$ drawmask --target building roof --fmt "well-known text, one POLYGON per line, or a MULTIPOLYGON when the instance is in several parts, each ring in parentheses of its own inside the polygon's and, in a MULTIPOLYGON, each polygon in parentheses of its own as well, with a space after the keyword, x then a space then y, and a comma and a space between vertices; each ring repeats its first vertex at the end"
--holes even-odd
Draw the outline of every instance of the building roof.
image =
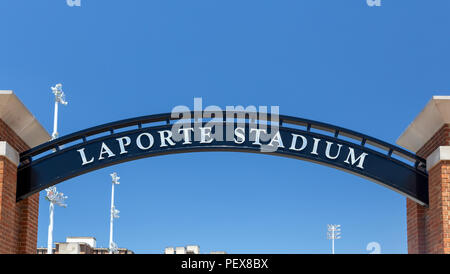
POLYGON ((0 118, 31 148, 46 142, 52 138, 40 123, 11 90, 0 90, 0 118))
POLYGON ((397 140, 397 144, 407 149, 416 153, 419 149, 423 147, 444 124, 450 123, 450 96, 433 96, 432 98, 421 112, 417 116, 397 140))

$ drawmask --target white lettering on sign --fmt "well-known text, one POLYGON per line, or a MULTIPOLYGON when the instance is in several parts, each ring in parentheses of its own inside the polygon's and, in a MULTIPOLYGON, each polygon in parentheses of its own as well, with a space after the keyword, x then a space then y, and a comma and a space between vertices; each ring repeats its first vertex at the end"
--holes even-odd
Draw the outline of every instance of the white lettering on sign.
POLYGON ((224 145, 228 147, 241 145, 246 147, 259 146, 273 147, 270 151, 260 150, 264 152, 290 151, 312 157, 320 160, 340 162, 354 168, 364 169, 364 165, 369 154, 364 152, 358 155, 354 148, 346 145, 314 137, 305 137, 304 135, 292 133, 288 134, 286 132, 283 134, 279 131, 272 132, 269 141, 263 141, 262 134, 267 134, 266 129, 259 129, 251 128, 249 133, 245 127, 236 127, 233 131, 233 139, 230 141, 220 141, 216 140, 214 127, 198 127, 198 133, 200 137, 197 141, 193 137, 196 133, 194 128, 190 127, 179 128, 178 133, 183 136, 175 141, 171 130, 162 130, 155 133, 159 138, 159 146, 154 147, 155 141, 155 137, 149 132, 145 132, 132 136, 123 136, 112 140, 101 142, 97 149, 93 151, 86 151, 86 147, 76 150, 79 154, 82 166, 93 164, 97 161, 118 157, 123 157, 131 152, 131 154, 141 151, 158 150, 162 151, 169 150, 178 145, 184 147, 191 145, 198 146, 204 145, 214 147, 216 144, 219 148, 224 145), (285 143, 290 145, 287 147, 284 146, 285 143), (94 155, 98 155, 97 159, 94 155))
POLYGON ((84 148, 77 150, 80 154, 82 162, 82 166, 86 165, 87 164, 93 163, 94 161, 94 157, 93 157, 88 161, 85 154, 85 148, 84 148))
POLYGON ((101 160, 105 159, 104 156, 104 154, 108 154, 108 158, 110 158, 116 156, 104 142, 102 142, 102 144, 100 152, 99 160, 101 160))
POLYGON ((154 143, 154 139, 152 135, 149 133, 143 133, 139 135, 136 140, 136 143, 139 149, 143 150, 147 150, 151 148, 152 147, 154 143), (142 143, 142 137, 146 136, 148 140, 148 145, 146 146, 145 147, 142 143))
POLYGON ((363 165, 364 163, 365 158, 368 154, 367 153, 363 153, 357 158, 355 157, 355 153, 353 148, 349 147, 349 153, 346 160, 344 162, 348 164, 353 165, 358 162, 360 163, 356 166, 362 169, 364 169, 363 165), (351 159, 351 163, 350 164, 349 159, 351 159))

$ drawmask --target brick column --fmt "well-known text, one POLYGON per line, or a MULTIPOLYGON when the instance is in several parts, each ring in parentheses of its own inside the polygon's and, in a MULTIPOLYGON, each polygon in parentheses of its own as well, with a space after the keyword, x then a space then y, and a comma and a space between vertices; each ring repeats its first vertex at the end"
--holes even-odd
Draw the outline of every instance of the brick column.
POLYGON ((429 176, 429 197, 430 203, 428 208, 420 206, 409 200, 407 201, 408 223, 408 241, 410 253, 446 253, 450 254, 450 222, 449 218, 450 206, 450 177, 450 162, 445 156, 445 152, 450 146, 450 125, 446 124, 416 153, 427 160, 427 168, 429 176))
POLYGON ((19 153, 49 140, 50 136, 35 118, 14 94, 10 91, 0 91, 0 254, 36 254, 37 237, 38 227, 39 193, 17 203, 16 200, 17 176, 17 169, 19 162, 19 153))
POLYGON ((418 204, 409 199, 406 201, 407 214, 408 252, 415 254, 433 253, 434 254, 450 254, 450 220, 449 216, 450 212, 450 97, 446 96, 435 96, 402 135, 397 142, 399 144, 409 149, 427 160, 427 169, 429 177, 429 206, 425 207, 418 204))
POLYGON ((426 253, 425 236, 425 212, 426 208, 407 198, 407 229, 408 249, 408 253, 413 254, 422 254, 426 253))
POLYGON ((450 172, 450 161, 442 161, 435 166, 429 171, 430 197, 432 197, 429 208, 426 211, 425 217, 426 233, 426 253, 450 254, 450 222, 449 218, 450 206, 450 182, 449 178, 450 172))
MULTIPOLYGON (((16 204, 17 167, 19 158, 19 153, 7 141, 0 141, 0 254, 10 253, 27 253, 32 254, 36 252, 38 216, 39 206, 39 194, 36 194, 16 204)), ((0 121, 0 126, 1 132, 11 134, 10 130, 5 124, 0 121)), ((0 140, 4 139, 4 135, 0 133, 0 140)))

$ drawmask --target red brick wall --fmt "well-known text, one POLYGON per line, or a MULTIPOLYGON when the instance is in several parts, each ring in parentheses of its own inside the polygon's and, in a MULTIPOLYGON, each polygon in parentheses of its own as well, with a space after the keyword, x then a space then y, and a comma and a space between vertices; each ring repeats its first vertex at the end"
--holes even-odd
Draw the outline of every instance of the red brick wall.
POLYGON ((430 203, 429 207, 426 211, 426 229, 425 233, 426 237, 426 249, 427 253, 445 253, 450 254, 450 224, 449 220, 450 204, 450 161, 442 161, 429 171, 429 187, 430 203))
MULTIPOLYGON (((16 191, 17 167, 5 157, 0 156, 0 254, 11 253, 28 253, 32 254, 36 253, 38 222, 39 200, 39 194, 36 194, 16 204, 16 191)), ((30 148, 0 119, 0 141, 5 141, 20 152, 30 148)))
POLYGON ((426 253, 425 236, 425 212, 426 208, 421 206, 415 202, 407 198, 407 227, 408 249, 408 253, 413 254, 421 254, 426 253))
POLYGON ((450 146, 450 124, 444 124, 434 135, 422 148, 418 150, 416 154, 424 158, 428 157, 431 153, 435 151, 439 146, 450 146))
MULTIPOLYGON (((408 249, 409 253, 445 253, 450 254, 450 221, 449 217, 450 209, 450 161, 442 161, 428 171, 429 175, 429 208, 423 207, 412 201, 407 198, 407 221, 408 243, 408 249)), ((440 146, 450 146, 450 125, 446 124, 439 130, 434 135, 417 153, 420 156, 426 158, 440 146)))
POLYGON ((25 142, 2 120, 0 118, 0 141, 5 141, 9 143, 16 151, 21 152, 22 152, 29 149, 29 148, 25 142))

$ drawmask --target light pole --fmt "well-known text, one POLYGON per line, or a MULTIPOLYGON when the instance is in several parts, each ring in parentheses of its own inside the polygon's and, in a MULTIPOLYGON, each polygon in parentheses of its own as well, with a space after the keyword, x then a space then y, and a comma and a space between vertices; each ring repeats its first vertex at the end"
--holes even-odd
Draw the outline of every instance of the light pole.
POLYGON ((112 190, 111 199, 110 220, 110 230, 109 249, 109 253, 112 254, 116 253, 118 248, 116 244, 113 240, 113 222, 115 218, 119 218, 119 215, 117 215, 121 212, 115 208, 114 201, 114 193, 115 185, 117 185, 121 183, 119 181, 120 177, 116 175, 118 174, 115 172, 111 174, 110 174, 112 178, 112 190))
POLYGON ((56 187, 53 186, 46 189, 47 195, 46 194, 46 198, 50 203, 50 221, 48 231, 48 239, 47 254, 52 254, 53 248, 53 226, 54 206, 55 204, 62 207, 67 207, 67 206, 64 202, 68 197, 66 196, 62 193, 57 192, 56 187))
POLYGON ((62 90, 62 84, 56 84, 56 86, 55 87, 51 87, 52 91, 55 96, 54 118, 54 124, 52 136, 52 140, 58 138, 58 132, 57 128, 58 120, 58 105, 61 104, 65 106, 69 103, 65 100, 65 95, 63 91, 62 90))
POLYGON ((341 225, 327 225, 328 227, 327 238, 332 241, 332 254, 335 254, 334 243, 334 241, 341 238, 340 233, 341 235, 341 225))
MULTIPOLYGON (((57 193, 56 187, 52 186, 52 187, 46 189, 47 193, 46 198, 50 203, 49 207, 50 215, 50 221, 48 231, 48 239, 47 254, 52 254, 53 248, 53 228, 54 206, 55 204, 59 206, 66 207, 68 206, 63 201, 68 198, 62 193, 57 193)), ((52 140, 58 138, 57 126, 58 120, 58 104, 68 105, 68 103, 65 99, 65 95, 62 89, 62 84, 56 84, 55 87, 51 87, 52 91, 55 96, 54 123, 52 136, 52 140)))

